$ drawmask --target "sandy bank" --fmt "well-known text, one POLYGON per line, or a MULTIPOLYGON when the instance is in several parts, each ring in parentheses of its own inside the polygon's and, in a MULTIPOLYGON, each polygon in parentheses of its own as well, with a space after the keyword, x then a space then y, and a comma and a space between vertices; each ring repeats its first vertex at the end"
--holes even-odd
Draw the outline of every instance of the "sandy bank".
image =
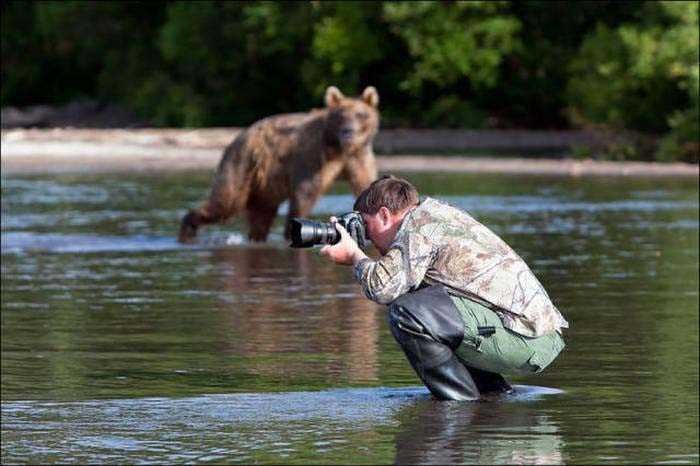
MULTIPOLYGON (((190 170, 197 169, 214 169, 220 158, 222 150, 241 129, 235 128, 190 129, 163 129, 97 130, 88 129, 3 130, 1 134, 1 167, 4 174, 79 172, 190 170)), ((442 171, 482 173, 545 174, 571 176, 603 175, 620 176, 699 176, 698 165, 682 163, 610 162, 587 160, 532 158, 507 158, 464 156, 385 155, 377 157, 380 171, 442 171)), ((400 141, 404 145, 394 146, 420 148, 426 138, 434 138, 440 135, 416 131, 412 138, 409 130, 395 130, 379 134, 383 140, 377 149, 380 153, 382 146, 400 141)), ((482 141, 489 138, 496 138, 498 134, 484 133, 480 140, 477 133, 464 132, 462 146, 471 150, 481 147, 469 143, 468 139, 482 141)), ((545 138, 546 134, 529 133, 526 137, 522 135, 511 135, 511 144, 545 138)), ((579 136, 560 132, 557 136, 564 143, 566 139, 579 136)))

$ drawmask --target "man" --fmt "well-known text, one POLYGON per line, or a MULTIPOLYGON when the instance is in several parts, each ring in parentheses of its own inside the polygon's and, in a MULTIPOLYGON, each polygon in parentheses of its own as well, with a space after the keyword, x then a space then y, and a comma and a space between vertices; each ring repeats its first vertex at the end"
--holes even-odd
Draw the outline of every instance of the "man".
POLYGON ((542 286, 522 259, 499 237, 462 210, 428 197, 419 202, 418 192, 407 180, 385 175, 371 184, 356 200, 354 209, 360 212, 365 222, 368 236, 383 257, 375 261, 369 259, 343 227, 337 224, 342 239, 335 245, 322 248, 321 253, 336 263, 354 266, 354 273, 367 297, 376 302, 389 305, 389 320, 392 333, 420 378, 438 399, 477 400, 484 394, 510 392, 511 388, 501 374, 530 374, 540 372, 550 364, 564 347, 561 330, 569 325, 553 304, 542 286))

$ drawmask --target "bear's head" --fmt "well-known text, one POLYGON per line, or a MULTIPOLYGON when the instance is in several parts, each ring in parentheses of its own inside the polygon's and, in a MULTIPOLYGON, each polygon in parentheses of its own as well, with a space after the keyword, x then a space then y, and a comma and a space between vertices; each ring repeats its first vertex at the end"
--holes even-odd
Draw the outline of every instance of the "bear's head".
POLYGON ((354 151, 370 144, 377 132, 379 125, 379 114, 378 109, 379 97, 375 87, 367 87, 359 98, 350 98, 343 95, 338 88, 331 86, 326 90, 325 101, 328 113, 326 127, 326 141, 339 148, 342 152, 349 151, 354 151))

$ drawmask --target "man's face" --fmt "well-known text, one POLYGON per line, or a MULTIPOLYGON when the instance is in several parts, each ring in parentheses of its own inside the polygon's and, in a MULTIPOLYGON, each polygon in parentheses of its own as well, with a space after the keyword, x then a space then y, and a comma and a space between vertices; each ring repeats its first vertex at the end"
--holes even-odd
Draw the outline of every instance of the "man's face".
POLYGON ((381 254, 385 254, 388 250, 394 238, 403 218, 403 215, 393 215, 387 208, 383 207, 374 214, 360 213, 365 223, 368 237, 381 254))

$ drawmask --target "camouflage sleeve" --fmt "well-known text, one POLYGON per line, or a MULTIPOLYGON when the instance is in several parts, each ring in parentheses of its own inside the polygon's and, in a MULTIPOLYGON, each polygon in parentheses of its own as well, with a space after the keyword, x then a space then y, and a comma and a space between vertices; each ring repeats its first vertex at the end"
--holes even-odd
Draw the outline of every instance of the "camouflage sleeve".
POLYGON ((354 271, 355 277, 361 284, 364 294, 371 300, 381 304, 388 304, 409 291, 418 287, 424 278, 426 272, 432 263, 433 254, 430 242, 418 235, 407 235, 406 241, 397 241, 387 253, 378 260, 363 259, 356 265, 354 271))

